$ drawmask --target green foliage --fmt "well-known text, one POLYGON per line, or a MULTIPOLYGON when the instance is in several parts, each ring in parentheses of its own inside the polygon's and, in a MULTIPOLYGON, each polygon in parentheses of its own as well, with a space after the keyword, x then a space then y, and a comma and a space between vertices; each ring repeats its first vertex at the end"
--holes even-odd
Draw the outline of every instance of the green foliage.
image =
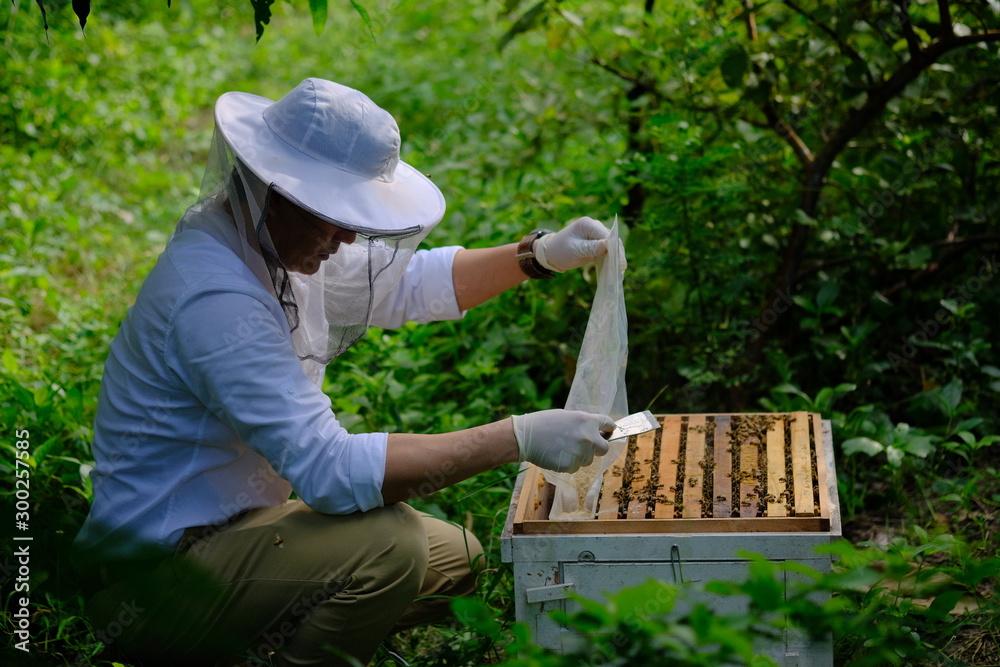
MULTIPOLYGON (((552 612, 552 616, 572 634, 564 637, 561 653, 537 647, 526 625, 515 625, 509 658, 503 665, 545 667, 580 665, 670 664, 675 665, 772 665, 774 661, 762 654, 768 641, 782 641, 786 632, 821 641, 832 637, 837 649, 837 664, 851 667, 922 664, 927 659, 937 665, 945 657, 938 648, 942 641, 972 626, 994 639, 1000 629, 1000 606, 978 594, 984 583, 1000 574, 1000 558, 978 558, 950 534, 931 538, 924 533, 920 546, 898 539, 886 548, 858 547, 842 541, 817 550, 835 556, 838 562, 830 573, 823 573, 795 561, 775 562, 753 553, 738 554, 749 561, 746 578, 736 581, 712 581, 680 588, 654 580, 607 596, 605 603, 575 597, 579 609, 573 613, 552 612), (721 596, 735 601, 744 612, 723 614, 716 611, 721 596)), ((467 600, 455 606, 467 624, 495 635, 498 631, 489 608, 481 601, 467 600)))
MULTIPOLYGON (((682 666, 749 665, 762 667, 778 664, 754 651, 754 640, 767 637, 766 631, 755 632, 754 625, 758 619, 750 615, 718 615, 703 603, 696 604, 684 615, 671 614, 677 598, 684 595, 682 589, 659 581, 651 580, 641 586, 624 589, 609 596, 606 604, 578 597, 574 598, 581 610, 573 613, 553 612, 553 617, 573 634, 564 642, 564 651, 558 652, 539 648, 532 642, 528 628, 522 625, 515 627, 511 652, 517 655, 500 664, 510 667, 544 666, 666 664, 682 666)), ((778 585, 777 581, 770 579, 771 584, 778 585)))
POLYGON ((820 586, 838 593, 847 613, 832 620, 839 653, 848 657, 846 665, 911 664, 919 659, 937 663, 945 659, 943 639, 958 637, 966 628, 976 628, 994 642, 999 630, 996 601, 981 595, 984 583, 996 577, 1000 563, 996 555, 984 558, 975 554, 963 542, 946 533, 933 538, 918 530, 920 544, 911 544, 902 538, 896 538, 885 548, 859 548, 844 542, 834 543, 826 551, 840 558, 840 566, 820 586))
MULTIPOLYGON (((938 253, 949 219, 955 219, 963 234, 992 236, 986 221, 995 205, 991 197, 965 196, 971 183, 996 185, 994 174, 966 158, 972 144, 987 163, 995 157, 995 135, 975 118, 977 105, 960 90, 982 90, 995 49, 996 14, 967 13, 968 5, 955 6, 950 16, 957 32, 985 34, 980 45, 967 42, 942 51, 939 62, 918 60, 902 73, 916 78, 881 109, 858 113, 866 98, 881 99, 884 82, 906 63, 908 28, 895 3, 885 1, 832 8, 772 2, 753 9, 756 39, 747 30, 748 15, 725 15, 722 4, 673 3, 669 12, 612 3, 587 3, 571 9, 556 3, 530 4, 518 13, 517 27, 542 4, 545 10, 532 27, 618 83, 625 153, 619 164, 630 201, 630 263, 635 289, 628 295, 637 351, 658 374, 632 373, 630 384, 649 396, 668 383, 661 403, 686 409, 709 409, 720 403, 750 407, 743 386, 777 384, 773 365, 760 362, 796 350, 789 362, 797 376, 817 382, 809 391, 848 382, 863 387, 858 402, 877 402, 889 394, 913 393, 917 379, 943 364, 972 369, 988 350, 988 325, 960 309, 979 299, 996 304, 989 252, 975 260, 975 245, 959 244, 959 252, 938 253), (800 266, 791 282, 793 309, 787 310, 771 291, 782 266, 800 266), (802 184, 823 175, 826 186, 816 194, 802 184), (863 127, 858 142, 840 145, 839 137, 863 127), (946 325, 933 323, 939 307, 946 325), (693 133, 698 142, 681 144, 693 133), (805 248, 790 241, 805 238, 805 248)), ((921 49, 943 35, 927 6, 913 7, 921 49)), ((988 410, 996 413, 995 395, 987 396, 988 410)), ((950 376, 930 377, 946 385, 950 376)))
MULTIPOLYGON (((755 560, 748 580, 711 589, 748 599, 754 613, 721 618, 696 609, 677 616, 630 617, 642 594, 660 595, 662 583, 582 607, 561 620, 595 637, 563 657, 543 653, 513 621, 510 573, 499 563, 498 540, 510 497, 513 470, 495 470, 413 503, 424 511, 471 528, 487 548, 477 601, 457 602, 458 621, 393 640, 418 664, 478 664, 510 657, 514 664, 565 664, 620 652, 616 633, 625 632, 635 661, 715 659, 753 665, 747 639, 775 632, 786 617, 802 631, 833 632, 841 664, 975 664, 1000 658, 974 649, 999 644, 996 603, 1000 373, 995 347, 998 300, 995 221, 1000 203, 995 40, 953 46, 926 62, 913 59, 949 35, 936 3, 754 3, 755 40, 750 37, 747 12, 732 2, 621 3, 597 2, 409 3, 405 2, 297 3, 128 3, 95 7, 84 35, 65 3, 51 5, 44 34, 36 4, 4 3, 4 64, 0 77, 0 175, 6 186, 0 212, 0 433, 29 429, 33 516, 39 527, 33 571, 37 659, 41 664, 111 663, 114 647, 101 647, 86 624, 68 552, 88 504, 91 427, 106 349, 144 276, 197 189, 210 139, 212 103, 220 93, 237 88, 276 98, 307 76, 324 76, 360 88, 400 119, 403 159, 429 173, 445 194, 449 211, 429 242, 481 246, 512 242, 534 227, 555 227, 584 213, 606 220, 619 213, 629 261, 626 283, 631 345, 628 383, 633 405, 660 412, 810 409, 833 421, 841 506, 850 537, 869 546, 834 545, 839 564, 829 576, 755 560), (881 87, 907 65, 916 71, 908 84, 879 98, 881 87), (865 121, 843 146, 831 143, 851 119, 865 121), (777 580, 804 579, 782 602, 777 580), (829 157, 821 175, 801 157, 805 145, 817 165, 829 157)), ((325 385, 340 420, 353 431, 437 432, 564 403, 595 285, 587 270, 522 287, 470 312, 463 321, 371 332, 332 368, 325 385)), ((995 5, 951 2, 952 32, 959 37, 1000 29, 995 5)), ((0 493, 9 507, 12 451, 3 440, 0 493)))
POLYGON ((872 456, 885 452, 890 467, 899 468, 905 455, 910 455, 925 458, 934 451, 935 436, 929 435, 918 429, 911 430, 908 424, 901 423, 893 427, 884 413, 878 413, 878 422, 866 420, 865 427, 874 431, 875 439, 868 437, 857 437, 843 442, 842 447, 845 454, 850 455, 860 451, 872 456))
MULTIPOLYGON (((249 0, 254 19, 254 26, 258 42, 264 34, 265 26, 269 24, 272 14, 271 10, 274 0, 249 0)), ((328 0, 308 0, 309 10, 313 20, 313 25, 317 35, 322 34, 327 22, 328 0)), ((91 11, 91 0, 72 0, 71 4, 73 12, 77 17, 81 31, 85 29, 87 21, 91 11)), ((371 21, 369 14, 364 5, 355 0, 351 0, 350 4, 370 29, 371 21)), ((34 0, 42 17, 42 28, 47 32, 49 28, 48 19, 48 13, 45 0, 34 0)), ((62 10, 65 3, 57 3, 56 11, 62 10)), ((167 0, 166 4, 169 9, 171 0, 167 0)), ((17 0, 11 0, 16 7, 17 0)))

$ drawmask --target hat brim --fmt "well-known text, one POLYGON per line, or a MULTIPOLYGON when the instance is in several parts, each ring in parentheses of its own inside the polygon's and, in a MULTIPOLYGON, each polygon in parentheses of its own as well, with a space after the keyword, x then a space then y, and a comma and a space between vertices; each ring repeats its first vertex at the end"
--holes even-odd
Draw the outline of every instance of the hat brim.
POLYGON ((215 107, 216 126, 237 158, 259 178, 268 184, 277 186, 283 193, 304 208, 354 231, 370 235, 406 235, 428 230, 442 219, 445 208, 444 197, 438 188, 425 176, 401 160, 397 165, 392 183, 374 180, 348 172, 305 155, 285 142, 270 129, 264 119, 263 111, 274 102, 262 96, 230 91, 219 98, 215 107))

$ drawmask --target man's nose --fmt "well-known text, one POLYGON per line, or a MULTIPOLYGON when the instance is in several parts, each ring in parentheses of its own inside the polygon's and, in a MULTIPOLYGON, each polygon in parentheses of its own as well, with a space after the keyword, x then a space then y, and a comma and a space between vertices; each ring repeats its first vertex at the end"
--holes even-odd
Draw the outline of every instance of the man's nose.
POLYGON ((329 237, 330 243, 337 242, 335 243, 352 244, 356 240, 357 234, 356 232, 348 230, 335 226, 331 226, 332 228, 329 237))

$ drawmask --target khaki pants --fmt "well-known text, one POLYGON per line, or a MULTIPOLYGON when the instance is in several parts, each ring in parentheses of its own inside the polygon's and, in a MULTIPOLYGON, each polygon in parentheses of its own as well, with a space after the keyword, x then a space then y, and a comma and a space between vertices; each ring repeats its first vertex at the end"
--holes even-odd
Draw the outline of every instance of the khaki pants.
POLYGON ((94 594, 86 603, 96 631, 131 657, 142 659, 144 665, 208 665, 221 658, 239 656, 268 665, 349 665, 348 657, 366 664, 389 632, 447 616, 450 596, 472 594, 482 549, 475 537, 457 526, 421 514, 404 503, 346 516, 320 515, 297 500, 278 507, 251 510, 218 530, 211 529, 194 539, 187 535, 175 555, 140 573, 109 572, 117 581, 94 594))

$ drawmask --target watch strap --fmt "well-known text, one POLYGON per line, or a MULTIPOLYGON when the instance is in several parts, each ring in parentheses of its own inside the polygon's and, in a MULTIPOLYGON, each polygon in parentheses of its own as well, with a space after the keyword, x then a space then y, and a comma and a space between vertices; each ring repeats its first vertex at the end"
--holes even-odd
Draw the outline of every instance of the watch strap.
POLYGON ((517 247, 516 258, 523 273, 530 278, 535 279, 549 279, 554 278, 555 274, 541 265, 537 260, 534 254, 534 244, 536 240, 545 234, 552 232, 543 229, 533 231, 521 239, 517 247))

